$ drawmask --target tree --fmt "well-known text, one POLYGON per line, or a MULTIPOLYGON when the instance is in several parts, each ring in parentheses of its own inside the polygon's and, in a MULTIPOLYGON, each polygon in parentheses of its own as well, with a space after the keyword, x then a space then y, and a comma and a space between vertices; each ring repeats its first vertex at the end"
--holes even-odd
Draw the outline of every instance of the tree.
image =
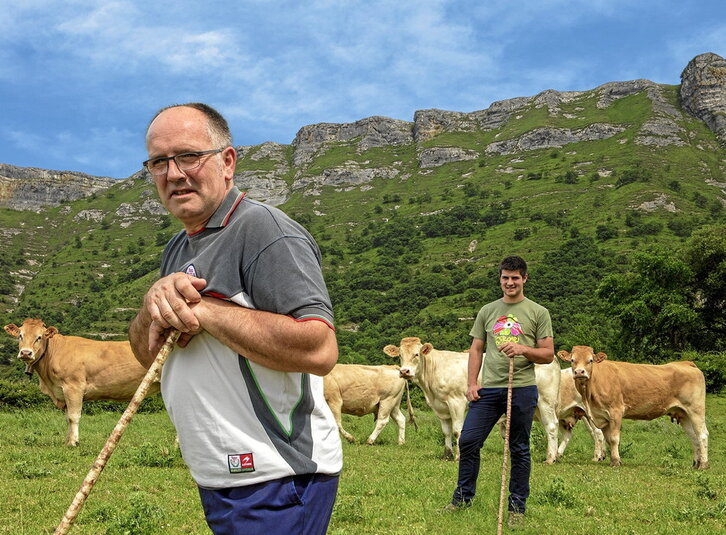
POLYGON ((634 253, 627 273, 608 275, 598 287, 597 295, 608 303, 611 314, 619 324, 620 333, 616 342, 617 352, 626 360, 659 362, 673 359, 673 353, 693 348, 693 339, 702 331, 701 319, 694 309, 694 272, 687 264, 667 251, 634 253))
POLYGON ((693 286, 695 297, 695 307, 702 319, 702 328, 695 346, 699 349, 710 351, 716 350, 721 351, 726 350, 726 225, 712 225, 696 230, 686 244, 682 255, 685 262, 690 265, 694 273, 693 286))

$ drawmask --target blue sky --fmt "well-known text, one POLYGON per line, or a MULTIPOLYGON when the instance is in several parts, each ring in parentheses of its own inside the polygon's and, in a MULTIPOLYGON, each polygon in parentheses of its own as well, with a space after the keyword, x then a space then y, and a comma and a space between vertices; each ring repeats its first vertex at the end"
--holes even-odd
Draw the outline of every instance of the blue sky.
POLYGON ((586 90, 607 82, 646 78, 662 84, 679 84, 681 71, 694 56, 709 51, 726 57, 726 3, 721 0, 567 0, 426 0, 368 1, 177 0, 173 2, 141 0, 27 0, 0 2, 0 163, 124 178, 139 170, 145 156, 144 133, 148 120, 162 105, 204 100, 227 115, 237 146, 269 142, 290 143, 301 126, 323 122, 352 122, 375 114, 411 121, 416 110, 434 108, 469 112, 486 108, 494 101, 539 93, 545 89, 586 90))

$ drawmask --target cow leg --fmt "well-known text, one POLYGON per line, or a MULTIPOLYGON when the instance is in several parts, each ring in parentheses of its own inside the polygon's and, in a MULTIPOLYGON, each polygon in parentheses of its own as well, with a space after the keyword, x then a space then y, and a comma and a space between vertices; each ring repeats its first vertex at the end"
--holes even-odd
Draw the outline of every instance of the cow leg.
POLYGON ((557 452, 557 457, 558 459, 562 457, 567 446, 572 436, 572 430, 576 422, 574 419, 567 418, 569 419, 559 419, 559 429, 562 435, 562 439, 559 445, 557 452))
POLYGON ((68 427, 65 445, 70 446, 78 446, 79 442, 79 423, 82 411, 83 393, 79 390, 67 387, 63 387, 63 392, 66 403, 65 413, 68 427))
MULTIPOLYGON (((440 417, 440 423, 442 431, 444 435, 445 448, 444 453, 444 459, 450 459, 459 460, 458 437, 457 438, 456 455, 454 455, 454 452, 452 440, 452 422, 450 418, 445 419, 440 417)), ((460 429, 459 432, 460 435, 460 429)))
POLYGON ((709 434, 705 424, 705 420, 702 416, 691 413, 686 415, 679 421, 692 443, 693 451, 693 467, 697 469, 706 469, 709 467, 708 454, 708 438, 709 434))
POLYGON ((605 449, 603 432, 599 429, 585 416, 583 419, 583 423, 588 429, 594 443, 593 461, 598 462, 605 459, 605 449))
POLYGON ((333 404, 331 405, 329 404, 338 428, 340 433, 348 442, 353 443, 355 442, 355 438, 343 428, 342 421, 342 414, 341 416, 342 407, 338 405, 333 404))
POLYGON ((466 413, 466 405, 461 403, 460 404, 457 399, 456 401, 448 403, 449 411, 452 417, 451 423, 453 436, 456 442, 454 460, 459 462, 460 456, 460 449, 459 442, 466 413))
POLYGON ((405 416, 401 411, 399 405, 395 405, 391 413, 391 416, 397 424, 398 428, 398 444, 402 446, 405 442, 405 416))
POLYGON ((605 438, 610 448, 610 453, 611 459, 610 466, 621 466, 621 461, 619 453, 620 425, 621 421, 620 418, 614 419, 611 413, 611 418, 602 430, 605 438))
POLYGON ((371 445, 373 444, 380 433, 389 421, 389 416, 387 411, 384 411, 379 405, 379 409, 376 415, 375 423, 375 427, 373 431, 366 441, 366 444, 371 445))
POLYGON ((540 402, 535 412, 535 416, 539 420, 543 427, 547 436, 547 451, 545 464, 552 464, 557 460, 558 452, 558 420, 555 408, 551 404, 540 402))

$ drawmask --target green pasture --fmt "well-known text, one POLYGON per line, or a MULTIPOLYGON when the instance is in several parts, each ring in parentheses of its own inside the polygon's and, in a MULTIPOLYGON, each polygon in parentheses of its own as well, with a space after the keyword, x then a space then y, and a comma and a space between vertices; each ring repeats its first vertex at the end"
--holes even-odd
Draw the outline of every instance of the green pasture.
MULTIPOLYGON (((726 533, 726 395, 708 395, 707 402, 711 468, 705 471, 691 470, 691 446, 683 431, 666 417, 649 422, 625 421, 620 445, 624 465, 618 468, 591 461, 592 443, 583 425, 578 426, 564 458, 554 466, 544 466, 545 440, 540 424, 534 424, 532 490, 524 534, 573 535, 652 535, 663 534, 714 535, 726 533)), ((418 431, 407 425, 407 444, 398 447, 394 422, 390 422, 374 446, 344 443, 345 465, 329 534, 403 534, 496 533, 503 442, 499 436, 491 436, 483 450, 478 496, 472 508, 455 513, 442 512, 455 486, 457 464, 441 459, 443 440, 437 421, 431 412, 418 410, 418 431)), ((164 411, 137 414, 85 504, 70 534, 82 535, 187 534, 207 534, 196 489, 174 445, 174 431, 164 411)), ((53 408, 0 412, 0 514, 0 534, 26 535, 51 534, 63 515, 119 417, 117 412, 94 411, 81 419, 81 446, 72 449, 62 445, 66 425, 62 414, 53 408)), ((373 428, 372 418, 344 417, 344 424, 362 443, 373 428)))

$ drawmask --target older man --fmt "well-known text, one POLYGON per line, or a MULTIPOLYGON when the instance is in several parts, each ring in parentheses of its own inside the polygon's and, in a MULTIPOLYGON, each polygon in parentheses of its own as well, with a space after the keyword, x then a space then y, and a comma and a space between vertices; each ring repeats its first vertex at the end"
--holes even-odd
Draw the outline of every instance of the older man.
POLYGON ((143 305, 129 327, 129 338, 138 360, 148 367, 171 329, 182 331, 179 342, 162 372, 162 393, 167 410, 178 432, 181 451, 199 490, 207 522, 215 534, 266 533, 325 534, 335 499, 343 455, 335 421, 324 399, 322 377, 336 364, 338 352, 331 305, 321 270, 321 253, 309 233, 281 211, 246 198, 232 183, 237 157, 226 120, 206 104, 193 103, 163 108, 152 120, 145 135, 149 159, 143 164, 153 177, 162 203, 183 225, 185 229, 170 240, 163 253, 160 279, 146 292, 143 305))

